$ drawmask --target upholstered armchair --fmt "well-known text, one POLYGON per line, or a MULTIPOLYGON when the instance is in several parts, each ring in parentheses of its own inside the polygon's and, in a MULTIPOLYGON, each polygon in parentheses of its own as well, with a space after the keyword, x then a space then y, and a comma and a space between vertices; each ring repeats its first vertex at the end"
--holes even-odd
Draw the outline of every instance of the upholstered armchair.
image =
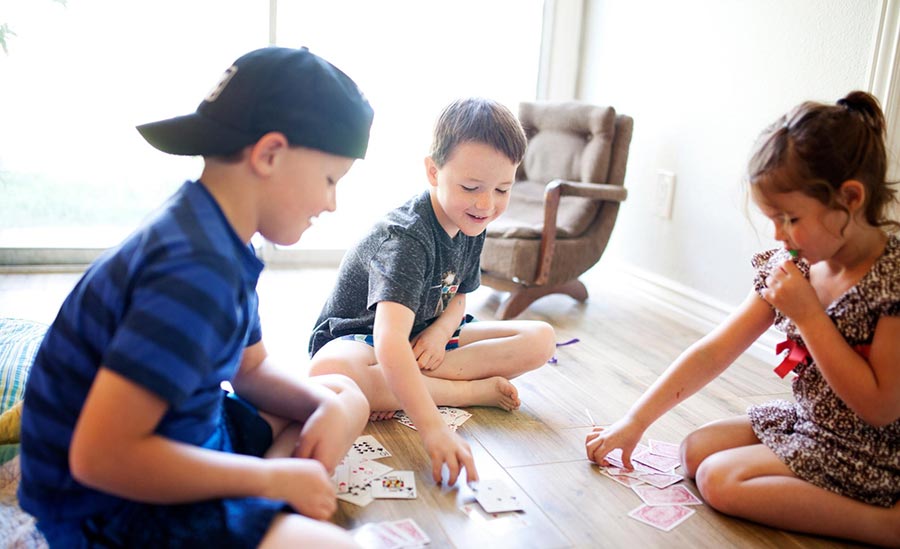
POLYGON ((496 312, 499 319, 515 318, 537 299, 553 293, 567 294, 581 303, 588 298, 587 289, 578 278, 599 260, 608 243, 622 201, 626 199, 627 192, 623 185, 634 120, 627 115, 617 114, 612 107, 596 106, 580 102, 531 102, 520 104, 519 117, 529 139, 525 157, 519 168, 507 212, 489 226, 481 259, 482 281, 487 286, 511 293, 496 312))

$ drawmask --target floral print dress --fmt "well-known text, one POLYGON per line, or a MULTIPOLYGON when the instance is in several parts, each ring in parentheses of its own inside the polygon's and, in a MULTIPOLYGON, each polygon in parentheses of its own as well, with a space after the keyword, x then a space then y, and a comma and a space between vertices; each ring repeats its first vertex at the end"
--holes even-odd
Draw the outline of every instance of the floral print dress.
MULTIPOLYGON (((874 427, 858 417, 833 391, 810 356, 793 370, 796 375, 791 383, 796 403, 781 400, 751 407, 748 412, 754 434, 799 477, 819 487, 872 504, 890 507, 900 498, 900 419, 882 427, 874 427)), ((827 307, 826 312, 851 347, 871 345, 878 319, 883 316, 900 316, 900 238, 890 236, 882 255, 863 278, 827 307)), ((758 294, 763 289, 770 272, 791 256, 786 250, 776 249, 755 255, 752 262, 756 272, 754 287, 758 294)), ((776 308, 775 326, 797 344, 803 343, 797 327, 776 308)), ((797 264, 808 277, 808 267, 802 260, 797 264)))

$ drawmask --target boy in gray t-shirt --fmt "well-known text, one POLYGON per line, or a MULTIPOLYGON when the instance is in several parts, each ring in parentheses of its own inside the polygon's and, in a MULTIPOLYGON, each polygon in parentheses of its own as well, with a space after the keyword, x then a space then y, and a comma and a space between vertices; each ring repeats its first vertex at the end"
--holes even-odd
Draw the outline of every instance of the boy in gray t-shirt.
POLYGON ((480 286, 480 258, 487 225, 504 212, 526 144, 524 131, 515 116, 504 106, 484 98, 455 101, 444 110, 435 126, 431 154, 424 160, 430 188, 389 213, 344 257, 334 290, 326 302, 310 340, 311 375, 341 373, 355 380, 369 400, 373 419, 386 419, 403 408, 417 427, 432 462, 434 481, 440 483, 442 464, 449 465, 449 484, 455 483, 462 467, 466 468, 468 481, 478 480, 469 446, 443 423, 435 405, 494 406, 513 411, 520 406, 517 391, 510 379, 545 364, 556 348, 553 327, 540 321, 475 321, 465 313, 465 295, 480 286))

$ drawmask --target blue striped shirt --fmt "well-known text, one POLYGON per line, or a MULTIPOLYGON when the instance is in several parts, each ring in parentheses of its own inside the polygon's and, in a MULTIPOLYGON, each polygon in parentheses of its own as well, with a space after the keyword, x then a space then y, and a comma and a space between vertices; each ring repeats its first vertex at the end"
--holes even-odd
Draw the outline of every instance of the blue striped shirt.
POLYGON ((122 500, 79 484, 71 475, 68 464, 68 452, 75 424, 100 364, 161 397, 169 406, 155 432, 172 440, 202 446, 211 438, 221 417, 221 380, 231 380, 237 370, 244 347, 261 340, 256 285, 263 265, 250 248, 242 242, 207 189, 199 182, 186 182, 143 228, 97 260, 88 270, 65 301, 41 345, 26 387, 22 426, 21 456, 22 480, 19 492, 21 507, 41 520, 67 520, 92 515, 115 506, 122 500))

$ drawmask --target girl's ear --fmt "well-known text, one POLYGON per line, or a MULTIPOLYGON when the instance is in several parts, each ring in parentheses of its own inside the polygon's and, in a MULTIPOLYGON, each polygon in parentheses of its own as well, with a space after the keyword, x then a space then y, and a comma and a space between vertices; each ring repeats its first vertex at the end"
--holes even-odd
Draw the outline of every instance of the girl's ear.
POLYGON ((838 193, 839 201, 849 210, 853 212, 863 207, 865 203, 866 193, 865 185, 860 181, 851 179, 842 183, 838 193))
POLYGON ((269 132, 261 137, 251 148, 249 160, 250 160, 251 168, 260 175, 266 176, 271 174, 275 167, 275 161, 278 153, 288 149, 289 145, 287 138, 281 132, 269 132))
POLYGON ((438 168, 436 164, 432 158, 429 156, 424 158, 424 162, 426 170, 426 174, 429 182, 432 186, 437 187, 437 178, 438 168))

